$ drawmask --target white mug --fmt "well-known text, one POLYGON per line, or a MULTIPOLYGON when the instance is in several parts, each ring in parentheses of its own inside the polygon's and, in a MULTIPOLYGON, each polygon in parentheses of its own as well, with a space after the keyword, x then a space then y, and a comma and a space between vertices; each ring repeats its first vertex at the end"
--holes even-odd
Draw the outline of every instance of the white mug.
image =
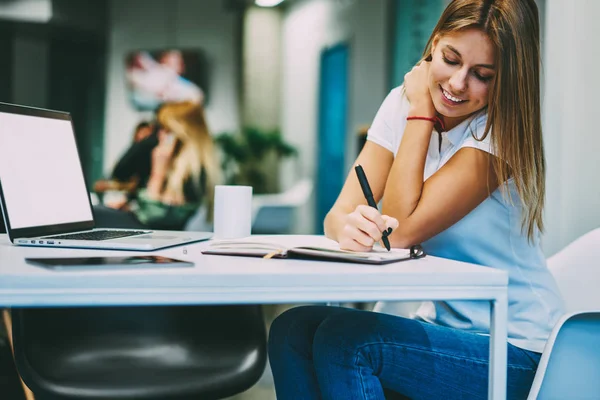
POLYGON ((214 199, 214 239, 230 239, 247 237, 251 235, 252 213, 252 186, 224 185, 216 185, 214 199))

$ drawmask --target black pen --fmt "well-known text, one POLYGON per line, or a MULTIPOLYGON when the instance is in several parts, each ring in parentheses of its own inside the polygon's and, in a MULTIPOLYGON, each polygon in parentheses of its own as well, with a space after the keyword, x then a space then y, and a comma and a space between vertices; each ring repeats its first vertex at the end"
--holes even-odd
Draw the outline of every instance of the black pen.
MULTIPOLYGON (((367 178, 363 169, 360 165, 356 165, 355 168, 356 174, 364 195, 367 201, 368 205, 376 209, 377 209, 377 205, 375 201, 369 184, 367 178)), ((389 252, 391 248, 388 237, 388 230, 382 231, 382 241, 385 247, 389 252)))

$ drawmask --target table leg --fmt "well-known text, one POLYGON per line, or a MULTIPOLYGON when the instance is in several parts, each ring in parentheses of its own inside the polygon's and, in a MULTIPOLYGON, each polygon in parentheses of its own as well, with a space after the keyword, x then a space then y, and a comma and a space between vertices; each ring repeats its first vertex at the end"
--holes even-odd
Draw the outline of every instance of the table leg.
POLYGON ((488 399, 497 400, 506 400, 507 375, 507 314, 508 310, 507 297, 506 293, 504 293, 491 302, 490 339, 490 357, 488 387, 488 399))

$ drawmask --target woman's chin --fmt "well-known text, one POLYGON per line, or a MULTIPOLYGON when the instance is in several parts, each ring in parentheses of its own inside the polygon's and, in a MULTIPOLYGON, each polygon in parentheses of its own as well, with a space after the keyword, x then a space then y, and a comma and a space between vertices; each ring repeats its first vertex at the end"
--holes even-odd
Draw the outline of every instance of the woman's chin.
POLYGON ((449 118, 454 119, 459 118, 463 118, 467 117, 473 113, 467 110, 449 109, 449 108, 439 104, 434 104, 437 113, 441 116, 445 118, 449 118))
POLYGON ((460 117, 460 114, 453 110, 448 110, 448 108, 443 106, 443 105, 434 104, 437 114, 438 114, 443 117, 448 118, 455 118, 460 117))

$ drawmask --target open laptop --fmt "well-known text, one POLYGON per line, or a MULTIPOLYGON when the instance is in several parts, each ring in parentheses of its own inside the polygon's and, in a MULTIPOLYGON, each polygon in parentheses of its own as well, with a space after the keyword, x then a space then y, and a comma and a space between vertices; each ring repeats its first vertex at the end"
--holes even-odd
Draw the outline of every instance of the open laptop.
POLYGON ((112 229, 95 229, 94 215, 77 148, 70 113, 0 103, 0 201, 8 235, 13 244, 19 245, 149 251, 172 246, 210 239, 212 232, 190 232, 112 229))

